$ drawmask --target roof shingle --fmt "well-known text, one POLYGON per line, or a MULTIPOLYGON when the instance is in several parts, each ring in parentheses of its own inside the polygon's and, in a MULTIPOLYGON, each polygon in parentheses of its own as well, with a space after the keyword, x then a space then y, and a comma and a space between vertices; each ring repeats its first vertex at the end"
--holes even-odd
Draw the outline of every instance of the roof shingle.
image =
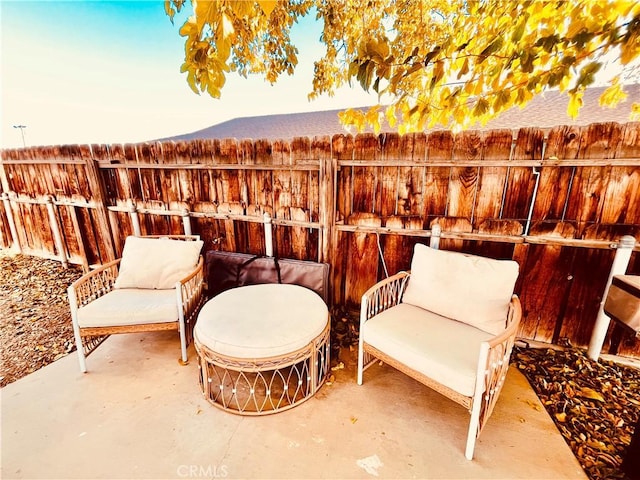
MULTIPOLYGON (((477 130, 516 129, 527 127, 548 128, 560 125, 587 125, 593 123, 613 122, 624 123, 628 122, 632 103, 640 101, 640 84, 625 85, 625 90, 628 95, 627 99, 614 108, 604 108, 599 106, 598 99, 605 87, 588 88, 583 96, 584 104, 577 119, 573 120, 567 113, 568 97, 554 90, 538 95, 525 108, 513 107, 482 127, 478 125, 477 130)), ((347 131, 339 122, 337 114, 342 110, 323 111, 281 114, 237 118, 194 132, 161 139, 163 141, 175 140, 214 139, 230 138, 243 139, 282 139, 287 140, 297 137, 329 136, 347 131)), ((387 125, 383 125, 383 131, 394 131, 387 125)))

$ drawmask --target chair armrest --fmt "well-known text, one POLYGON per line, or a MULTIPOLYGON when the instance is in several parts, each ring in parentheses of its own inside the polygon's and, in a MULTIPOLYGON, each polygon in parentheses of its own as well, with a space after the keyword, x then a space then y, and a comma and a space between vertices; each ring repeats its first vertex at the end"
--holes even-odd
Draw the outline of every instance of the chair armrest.
POLYGON ((180 297, 182 304, 183 319, 189 327, 187 335, 190 341, 191 332, 195 324, 196 316, 204 300, 203 296, 204 278, 203 269, 204 271, 204 260, 201 255, 195 270, 178 282, 176 286, 180 291, 180 297))
POLYGON ((489 345, 489 350, 503 343, 510 338, 515 339, 521 318, 522 312, 521 304, 519 298, 515 295, 513 295, 509 305, 509 309, 507 319, 507 326, 504 331, 503 331, 487 341, 489 345))
POLYGON ((103 265, 84 275, 70 285, 68 288, 69 299, 72 309, 76 309, 85 305, 110 292, 113 288, 116 279, 118 275, 119 264, 121 259, 117 259, 103 265))
POLYGON ((402 271, 381 281, 370 288, 363 294, 361 302, 361 326, 369 319, 387 309, 399 304, 409 279, 411 273, 402 271))
POLYGON ((522 315, 521 303, 517 296, 513 294, 509 307, 506 329, 492 338, 482 343, 478 366, 475 403, 480 401, 479 410, 479 426, 477 434, 479 434, 486 420, 491 414, 503 385, 509 366, 511 354, 522 315), (481 392, 481 398, 477 395, 481 392))

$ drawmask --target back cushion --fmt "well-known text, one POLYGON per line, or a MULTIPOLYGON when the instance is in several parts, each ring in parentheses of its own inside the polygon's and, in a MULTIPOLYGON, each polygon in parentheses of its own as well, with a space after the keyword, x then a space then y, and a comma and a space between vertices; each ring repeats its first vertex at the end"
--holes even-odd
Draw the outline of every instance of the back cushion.
POLYGON ((488 333, 497 334, 505 329, 508 307, 518 275, 519 266, 517 262, 510 260, 497 260, 455 252, 432 249, 422 244, 416 244, 411 265, 411 276, 402 301, 473 326, 488 333))
POLYGON ((193 271, 197 264, 204 241, 186 241, 163 238, 145 238, 130 236, 126 239, 120 266, 119 273, 114 286, 116 288, 167 289, 175 287, 175 283, 183 278, 193 271))

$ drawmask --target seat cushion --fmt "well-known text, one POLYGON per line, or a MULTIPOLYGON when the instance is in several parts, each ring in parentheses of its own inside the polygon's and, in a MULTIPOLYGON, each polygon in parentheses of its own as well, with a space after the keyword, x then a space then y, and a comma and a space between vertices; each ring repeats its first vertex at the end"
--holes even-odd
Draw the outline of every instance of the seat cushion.
POLYGON ((176 283, 191 273, 196 268, 202 246, 204 241, 185 241, 166 238, 147 238, 130 236, 126 239, 120 264, 119 273, 114 286, 118 289, 136 288, 141 289, 165 289, 174 288, 176 283))
POLYGON ((411 276, 402 301, 450 318, 463 322, 490 333, 497 334, 505 329, 508 309, 518 275, 519 266, 517 262, 510 260, 498 260, 455 252, 432 249, 422 244, 416 244, 411 265, 411 276))
POLYGON ((174 322, 178 320, 177 294, 175 289, 164 290, 124 289, 117 289, 78 309, 77 317, 80 327, 122 326, 155 323, 174 322))
POLYGON ((492 338, 491 334, 464 323, 449 319, 410 304, 402 303, 373 317, 365 323, 360 334, 365 342, 411 368, 465 396, 472 396, 475 389, 477 366, 481 343, 492 338))
POLYGON ((262 358, 285 355, 307 346, 325 330, 329 321, 328 308, 320 296, 313 291, 301 286, 285 284, 262 284, 235 288, 225 291, 207 302, 199 313, 194 332, 196 342, 219 354, 243 359, 262 358))

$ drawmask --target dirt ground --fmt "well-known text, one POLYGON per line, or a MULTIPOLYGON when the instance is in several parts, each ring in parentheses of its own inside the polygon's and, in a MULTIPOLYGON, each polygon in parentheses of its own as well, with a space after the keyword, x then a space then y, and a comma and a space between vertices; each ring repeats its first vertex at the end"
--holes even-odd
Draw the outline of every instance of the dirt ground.
POLYGON ((75 347, 66 290, 67 286, 82 275, 82 269, 73 265, 67 269, 63 268, 60 262, 22 255, 15 255, 5 250, 0 251, 0 387, 9 384, 70 353, 75 347))
MULTIPOLYGON (((640 416, 640 370, 608 361, 593 362, 580 349, 570 348, 556 350, 519 347, 514 350, 512 362, 525 374, 546 409, 591 480, 627 479, 621 467, 633 434, 635 423, 640 416)), ((82 275, 81 268, 73 266, 66 269, 58 262, 24 255, 16 255, 0 249, 0 386, 5 386, 74 351, 75 347, 66 292, 67 286, 82 275)))

